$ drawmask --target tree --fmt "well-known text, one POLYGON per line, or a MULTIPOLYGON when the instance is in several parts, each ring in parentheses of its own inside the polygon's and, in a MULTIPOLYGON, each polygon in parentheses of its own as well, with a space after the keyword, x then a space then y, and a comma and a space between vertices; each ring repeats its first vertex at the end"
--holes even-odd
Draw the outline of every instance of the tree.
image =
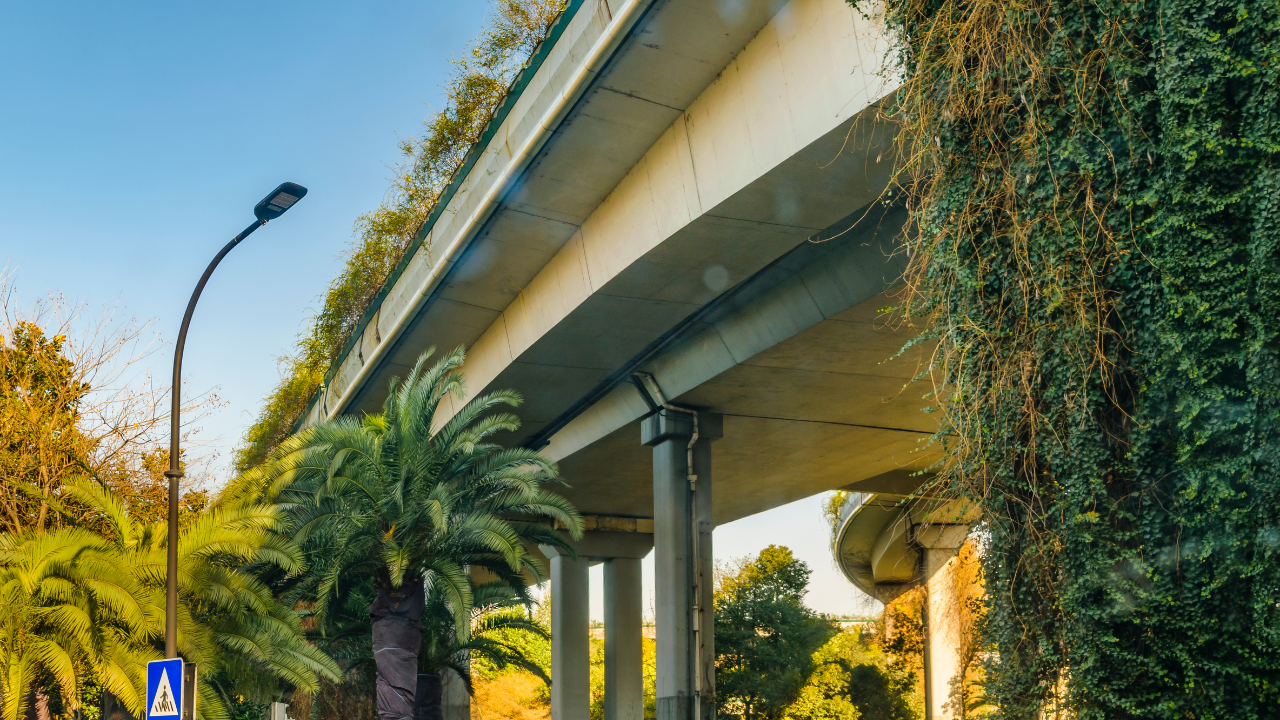
POLYGON ((981 628, 986 612, 985 586, 983 582, 980 553, 974 541, 970 538, 960 549, 950 576, 954 595, 960 606, 956 615, 958 622, 958 639, 959 673, 954 680, 949 704, 954 717, 960 720, 990 715, 994 709, 986 702, 985 669, 982 665, 982 657, 989 648, 982 635, 981 628))
POLYGON ((448 394, 464 397, 463 352, 461 347, 427 367, 432 350, 422 355, 403 384, 394 380, 382 413, 360 419, 344 417, 306 429, 281 444, 270 463, 241 477, 233 493, 273 493, 301 508, 291 519, 296 540, 307 549, 313 569, 292 591, 292 598, 314 600, 319 626, 327 628, 335 610, 350 612, 365 587, 374 591, 369 609, 377 668, 378 706, 383 719, 406 718, 412 715, 424 623, 433 630, 427 644, 433 658, 449 657, 430 649, 451 642, 438 635, 440 618, 447 616, 458 647, 469 647, 476 596, 467 568, 486 570, 510 590, 514 601, 530 602, 524 573, 539 580, 545 573, 526 546, 535 544, 569 547, 552 525, 558 523, 580 536, 581 518, 567 500, 542 488, 559 477, 555 463, 526 448, 504 448, 487 440, 497 432, 515 430, 520 424, 512 413, 487 413, 500 406, 518 406, 521 396, 508 390, 475 397, 435 431, 437 409, 448 394))
MULTIPOLYGON (((6 608, 0 659, 4 664, 4 720, 21 715, 29 692, 46 695, 41 678, 52 677, 65 707, 76 709, 81 678, 90 677, 109 691, 135 716, 143 716, 145 662, 161 658, 156 646, 163 633, 166 523, 137 521, 111 491, 81 477, 65 483, 64 491, 110 529, 106 536, 85 528, 28 529, 18 534, 0 534, 0 599, 6 608)), ((268 565, 290 573, 303 571, 301 550, 275 531, 281 519, 282 509, 250 502, 219 502, 182 529, 179 539, 179 652, 206 670, 208 680, 200 685, 199 715, 207 720, 226 720, 228 698, 281 684, 314 691, 319 676, 337 679, 338 667, 305 641, 297 615, 279 603, 256 577, 254 565, 268 565)))
POLYGON ((132 713, 141 717, 145 685, 143 662, 159 656, 148 644, 148 630, 163 618, 153 596, 136 582, 132 570, 105 539, 79 527, 49 530, 29 529, 17 534, 0 533, 0 648, 0 720, 17 720, 27 713, 31 698, 45 706, 38 715, 47 715, 48 694, 44 682, 51 679, 69 710, 77 709, 83 677, 91 672, 101 684, 122 700, 132 713))
MULTIPOLYGON (((167 513, 167 481, 161 473, 167 465, 168 387, 157 387, 138 366, 153 354, 158 345, 148 336, 146 324, 117 320, 110 311, 90 318, 82 306, 69 306, 56 294, 23 311, 16 308, 14 288, 8 278, 0 274, 0 531, 16 533, 25 529, 84 525, 85 509, 63 494, 61 485, 72 476, 88 475, 112 488, 135 513, 144 512, 153 519, 167 513)), ((207 506, 207 496, 199 490, 198 458, 184 457, 182 464, 188 477, 182 505, 189 515, 207 506)), ((215 393, 205 393, 184 401, 185 444, 192 446, 191 430, 219 401, 215 393)))
MULTIPOLYGON (((37 715, 46 719, 57 706, 70 713, 82 703, 81 695, 107 689, 130 713, 141 715, 146 661, 161 657, 157 647, 162 633, 166 506, 162 471, 169 458, 158 442, 167 434, 167 391, 156 388, 135 366, 152 352, 136 323, 83 319, 80 307, 68 308, 57 296, 24 314, 13 309, 11 285, 0 277, 0 607, 4 608, 0 631, 0 697, 4 718, 19 716, 34 697, 37 715)), ((294 610, 280 604, 255 576, 262 566, 293 573, 303 571, 302 552, 273 530, 283 516, 281 507, 233 499, 210 505, 202 492, 184 494, 179 553, 180 649, 186 659, 200 662, 203 678, 199 715, 209 720, 226 718, 225 704, 215 691, 235 682, 237 690, 275 684, 315 688, 317 675, 337 677, 334 663, 305 642, 294 610)), ((208 395, 187 403, 183 415, 197 420, 217 399, 208 395)))
POLYGON ((551 679, 545 670, 526 652, 524 643, 513 641, 513 634, 549 641, 550 633, 527 613, 528 605, 505 582, 495 581, 472 586, 473 607, 470 614, 468 635, 457 633, 456 609, 445 592, 438 591, 436 585, 429 586, 422 634, 423 646, 418 659, 419 679, 418 692, 426 695, 414 698, 424 720, 439 720, 441 681, 446 671, 456 672, 470 695, 474 693, 470 672, 470 661, 482 661, 499 672, 510 668, 532 673, 549 686, 551 679))
POLYGON ((789 705, 797 698, 814 668, 813 653, 839 631, 834 622, 817 614, 805 606, 802 600, 811 572, 805 562, 795 559, 789 548, 771 545, 760 552, 758 558, 740 562, 735 571, 722 572, 714 597, 718 711, 722 714, 771 720, 782 717, 789 705))
MULTIPOLYGON (((29 693, 47 697, 49 689, 60 692, 62 706, 73 710, 79 705, 79 690, 89 679, 112 693, 135 717, 144 715, 145 663, 162 657, 156 645, 163 636, 166 523, 135 520, 113 492, 85 478, 73 478, 63 485, 67 495, 109 529, 104 535, 85 527, 29 528, 17 534, 0 533, 0 602, 6 610, 0 629, 4 720, 13 720, 24 712, 29 693)), ((199 715, 206 720, 226 720, 230 685, 241 695, 277 682, 309 690, 316 688, 318 675, 335 679, 339 672, 333 661, 305 642, 297 615, 277 601, 253 573, 253 565, 270 565, 292 573, 303 570, 301 551, 273 530, 281 519, 281 508, 249 503, 219 503, 182 528, 179 540, 179 652, 205 669, 207 681, 200 685, 199 715)))
MULTIPOLYGON (((549 633, 545 623, 528 616, 526 605, 504 583, 490 582, 477 585, 473 582, 470 633, 464 639, 458 635, 455 611, 438 586, 428 586, 425 595, 414 702, 415 716, 426 720, 439 719, 442 681, 447 671, 455 671, 469 693, 474 693, 471 671, 477 661, 492 672, 523 671, 546 683, 550 683, 545 655, 549 653, 549 633)), ((371 581, 347 592, 342 605, 331 610, 322 635, 315 638, 341 662, 349 675, 349 682, 327 693, 326 702, 372 704, 375 698, 360 687, 376 683, 375 659, 368 639, 373 631, 368 609, 377 596, 371 581)))
POLYGON ((924 695, 925 608, 927 597, 925 588, 918 584, 887 603, 883 611, 875 640, 891 658, 891 662, 905 674, 920 697, 924 695))
POLYGON ((40 326, 22 319, 11 328, 7 338, 0 336, 0 427, 4 428, 0 451, 0 501, 3 507, 2 528, 12 531, 31 526, 42 530, 49 520, 50 511, 60 509, 56 489, 66 475, 83 471, 91 442, 78 426, 81 418, 81 404, 90 388, 70 360, 62 354, 67 336, 60 334, 48 339, 40 326))
POLYGON ((919 720, 923 715, 923 697, 915 688, 916 677, 893 659, 884 649, 878 628, 864 626, 859 629, 839 633, 813 655, 815 668, 796 699, 786 710, 785 720, 830 720, 858 718, 862 720, 919 720))
MULTIPOLYGON (((336 679, 340 673, 334 661, 306 642, 298 615, 287 605, 279 602, 258 575, 268 568, 297 575, 307 569, 301 549, 281 533, 285 508, 245 498, 223 497, 180 529, 178 560, 179 567, 178 648, 181 656, 207 669, 209 681, 200 685, 200 715, 210 720, 226 719, 227 700, 233 695, 271 696, 280 685, 308 690, 316 690, 319 676, 336 679)), ((162 637, 164 572, 167 528, 164 518, 152 521, 135 519, 114 492, 85 479, 69 485, 68 492, 103 520, 109 531, 109 545, 158 609, 157 624, 150 628, 150 637, 162 637)))

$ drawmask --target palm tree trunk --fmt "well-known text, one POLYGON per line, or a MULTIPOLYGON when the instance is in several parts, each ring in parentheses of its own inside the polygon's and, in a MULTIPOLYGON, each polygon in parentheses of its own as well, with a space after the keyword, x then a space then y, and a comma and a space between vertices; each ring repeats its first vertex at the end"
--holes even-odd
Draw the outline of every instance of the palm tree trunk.
POLYGON ((100 716, 101 720, 135 720, 120 701, 109 691, 104 688, 101 692, 101 697, 100 716))
POLYGON ((442 705, 443 695, 442 676, 435 674, 420 673, 417 677, 417 685, 414 712, 414 720, 443 720, 443 710, 442 705))
POLYGON ((31 689, 29 693, 25 716, 25 720, 51 720, 52 716, 50 705, 50 697, 47 691, 42 687, 36 686, 31 689))
POLYGON ((392 592, 402 597, 393 598, 381 589, 368 611, 373 620, 372 627, 373 651, 377 669, 376 690, 377 706, 381 720, 413 720, 418 681, 418 655, 421 647, 424 594, 421 581, 408 581, 404 587, 392 592))

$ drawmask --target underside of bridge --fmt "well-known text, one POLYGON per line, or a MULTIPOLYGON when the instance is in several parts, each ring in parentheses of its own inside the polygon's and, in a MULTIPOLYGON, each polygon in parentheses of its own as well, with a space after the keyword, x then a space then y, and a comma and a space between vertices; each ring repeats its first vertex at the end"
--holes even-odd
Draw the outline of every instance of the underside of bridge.
POLYGON ((895 358, 902 344, 880 311, 893 300, 881 291, 885 280, 877 277, 851 298, 837 286, 861 268, 889 275, 898 268, 889 240, 900 230, 901 212, 876 212, 878 219, 824 243, 802 243, 767 272, 741 287, 740 304, 721 305, 697 323, 691 323, 666 352, 635 368, 658 389, 647 393, 630 374, 592 412, 574 418, 545 449, 560 461, 562 473, 571 486, 563 491, 585 513, 595 515, 652 517, 653 491, 648 449, 638 443, 641 422, 660 392, 671 403, 723 415, 724 436, 712 450, 715 473, 714 523, 721 524, 833 488, 888 489, 928 462, 928 416, 920 411, 922 391, 910 382, 919 371, 919 356, 895 358))
MULTIPOLYGON (((893 169, 892 128, 877 113, 894 86, 880 75, 890 47, 878 24, 841 0, 574 0, 523 74, 411 253, 356 333, 334 376, 308 411, 306 422, 379 409, 391 378, 404 375, 425 349, 467 346, 468 398, 499 387, 521 391, 523 428, 505 441, 536 447, 560 463, 567 495, 590 521, 577 557, 553 556, 553 718, 587 720, 586 565, 607 562, 607 716, 639 720, 639 646, 638 559, 657 547, 659 719, 709 718, 714 691, 713 639, 709 637, 712 527, 837 487, 868 492, 908 493, 931 461, 927 380, 919 381, 927 347, 900 352, 913 333, 890 318, 905 261, 897 245, 907 215, 885 192, 893 169)), ((441 410, 443 423, 460 404, 441 410)))

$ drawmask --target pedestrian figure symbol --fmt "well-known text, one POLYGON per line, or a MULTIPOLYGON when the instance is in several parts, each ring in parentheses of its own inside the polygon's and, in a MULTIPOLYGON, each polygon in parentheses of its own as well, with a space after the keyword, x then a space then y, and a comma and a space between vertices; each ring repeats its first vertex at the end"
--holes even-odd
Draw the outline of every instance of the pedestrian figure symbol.
POLYGON ((149 712, 147 716, 178 715, 178 710, 166 668, 162 673, 157 690, 149 712))

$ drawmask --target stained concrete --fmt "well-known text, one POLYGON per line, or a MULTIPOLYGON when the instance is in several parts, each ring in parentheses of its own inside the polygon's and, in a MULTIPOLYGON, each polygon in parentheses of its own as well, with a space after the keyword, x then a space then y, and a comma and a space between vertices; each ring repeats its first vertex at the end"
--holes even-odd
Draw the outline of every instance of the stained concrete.
POLYGON ((643 720, 644 714, 642 625, 643 619, 643 601, 641 559, 616 558, 605 561, 603 574, 604 592, 604 720, 643 720))

